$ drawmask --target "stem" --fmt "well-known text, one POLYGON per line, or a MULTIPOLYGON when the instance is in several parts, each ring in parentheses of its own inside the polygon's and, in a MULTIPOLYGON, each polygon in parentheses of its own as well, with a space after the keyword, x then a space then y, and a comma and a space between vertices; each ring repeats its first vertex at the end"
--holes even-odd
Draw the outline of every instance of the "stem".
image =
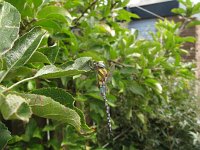
POLYGON ((184 21, 178 32, 179 35, 183 32, 186 26, 189 21, 189 19, 188 18, 184 18, 184 21))
POLYGON ((4 93, 10 90, 16 86, 24 82, 31 80, 35 78, 35 76, 29 78, 27 78, 20 81, 14 84, 6 89, 1 92, 4 93))
POLYGON ((6 71, 0 79, 0 83, 1 83, 8 73, 8 71, 6 71))
POLYGON ((115 8, 114 7, 120 2, 118 1, 117 1, 111 4, 111 10, 115 8))
POLYGON ((129 65, 123 64, 117 61, 113 60, 108 60, 108 61, 113 63, 121 67, 131 67, 131 65, 129 65))
MULTIPOLYGON (((120 137, 126 133, 128 131, 129 131, 130 128, 129 128, 123 132, 115 137, 114 136, 113 141, 115 141, 120 137)), ((111 143, 107 143, 104 145, 103 146, 102 148, 105 148, 111 143)))
MULTIPOLYGON (((47 141, 50 141, 50 131, 48 129, 47 134, 47 141)), ((46 119, 46 125, 49 126, 49 119, 46 119)))

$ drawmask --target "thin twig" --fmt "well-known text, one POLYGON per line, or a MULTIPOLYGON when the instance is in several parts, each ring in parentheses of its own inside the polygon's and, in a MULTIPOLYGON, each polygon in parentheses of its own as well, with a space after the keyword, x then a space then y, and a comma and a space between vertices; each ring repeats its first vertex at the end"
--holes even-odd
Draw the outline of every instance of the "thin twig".
MULTIPOLYGON (((115 141, 120 137, 126 133, 128 131, 129 131, 130 128, 129 128, 123 132, 115 137, 114 136, 113 141, 115 141)), ((107 143, 104 145, 103 146, 102 148, 105 148, 111 143, 107 143)))
POLYGON ((189 21, 189 19, 185 18, 183 23, 178 32, 179 35, 183 32, 186 26, 189 21))
POLYGON ((35 76, 29 78, 27 78, 20 81, 14 84, 6 89, 1 92, 4 93, 10 90, 20 84, 27 81, 31 80, 35 78, 35 76))
POLYGON ((111 10, 115 8, 114 7, 119 3, 119 1, 115 1, 115 2, 111 4, 111 10))
MULTIPOLYGON (((47 141, 50 141, 50 130, 47 130, 47 141)), ((49 126, 49 119, 46 119, 46 125, 49 126)))
POLYGON ((120 63, 120 62, 112 60, 108 60, 108 61, 114 63, 112 64, 117 64, 117 65, 125 67, 123 66, 125 65, 120 63))
POLYGON ((37 21, 37 19, 35 18, 31 19, 33 20, 27 21, 29 20, 24 20, 24 23, 22 20, 20 30, 20 35, 21 35, 25 34, 22 32, 25 31, 30 28, 31 25, 37 21))
POLYGON ((119 66, 123 67, 127 67, 129 65, 126 65, 114 60, 108 60, 108 61, 113 63, 119 66))
POLYGON ((78 20, 75 21, 75 24, 76 26, 79 21, 89 9, 90 9, 99 1, 97 0, 96 0, 90 4, 82 13, 80 17, 76 19, 78 20))

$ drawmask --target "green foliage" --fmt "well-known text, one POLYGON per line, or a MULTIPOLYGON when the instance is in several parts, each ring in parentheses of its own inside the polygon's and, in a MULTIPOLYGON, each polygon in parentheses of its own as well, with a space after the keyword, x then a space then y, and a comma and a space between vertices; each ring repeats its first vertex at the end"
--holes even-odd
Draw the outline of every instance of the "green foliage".
POLYGON ((20 14, 17 9, 13 6, 6 2, 2 2, 1 4, 0 2, 0 17, 1 15, 0 24, 0 40, 1 38, 0 45, 0 50, 1 54, 10 49, 14 42, 18 37, 19 27, 20 27, 20 23, 21 17, 20 19, 20 14))
POLYGON ((186 7, 186 9, 180 8, 176 8, 171 11, 178 14, 179 14, 186 17, 191 17, 192 15, 200 13, 200 2, 196 3, 198 4, 193 4, 193 2, 189 0, 180 0, 178 1, 186 7))
POLYGON ((79 74, 87 72, 87 70, 85 70, 84 65, 92 58, 87 57, 83 57, 79 59, 78 59, 73 63, 75 64, 70 65, 67 67, 63 69, 57 67, 53 65, 47 65, 42 68, 36 73, 34 77, 37 78, 35 77, 50 78, 57 78, 65 76, 72 76, 79 75, 79 74))
MULTIPOLYGON (((6 2, 0 4, 3 11, 2 10, 1 18, 4 23, 7 23, 3 29, 4 25, 2 27, 2 31, 6 30, 7 27, 13 26, 16 31, 12 31, 13 33, 17 32, 15 36, 5 37, 10 34, 1 34, 6 36, 2 38, 8 41, 14 41, 14 43, 2 42, 7 44, 1 49, 6 49, 10 48, 10 50, 3 52, 1 58, 2 62, 1 73, 1 81, 2 85, 10 85, 10 87, 8 88, 2 86, 1 91, 2 95, 0 101, 0 105, 2 117, 6 120, 16 120, 16 119, 28 122, 32 115, 33 114, 37 116, 42 117, 56 121, 57 125, 65 124, 69 124, 75 127, 77 131, 85 134, 92 131, 86 124, 82 111, 74 106, 73 107, 74 99, 71 95, 66 97, 68 94, 63 91, 64 95, 57 95, 60 93, 53 93, 55 94, 53 98, 61 96, 63 101, 67 101, 69 98, 70 106, 65 106, 61 103, 57 102, 49 97, 39 95, 16 93, 12 93, 11 89, 24 82, 29 81, 27 89, 23 89, 19 88, 15 89, 21 92, 25 92, 29 89, 33 89, 35 87, 29 84, 32 83, 28 80, 39 78, 50 78, 70 77, 84 73, 85 73, 91 69, 88 64, 91 58, 89 57, 85 57, 79 58, 74 61, 68 61, 68 63, 61 65, 54 65, 50 63, 55 63, 59 48, 47 48, 43 52, 36 51, 40 45, 48 46, 47 40, 44 39, 45 32, 40 28, 36 27, 27 32, 18 38, 20 15, 18 11, 13 6, 6 2), (4 19, 10 19, 9 25, 4 19), (15 20, 12 20, 12 16, 16 16, 15 20), (49 49, 53 52, 47 52, 49 49), (16 79, 20 81, 16 82, 16 79), (4 15, 3 13, 8 14, 4 15)), ((27 139, 27 135, 20 137, 15 136, 10 143, 16 143, 22 141, 29 142, 31 137, 27 139)), ((6 134, 5 137, 1 142, 2 142, 1 146, 5 146, 8 139, 6 134)), ((53 6, 51 7, 57 14, 59 10, 61 16, 63 12, 53 6)), ((42 18, 42 14, 45 15, 43 8, 38 14, 38 18, 42 18)), ((7 128, 2 128, 2 134, 4 131, 7 128)), ((45 9, 49 11, 49 8, 45 7, 45 9)), ((31 128, 29 132, 33 132, 31 128)), ((32 147, 37 147, 37 144, 32 147)), ((52 10, 52 15, 54 13, 52 10)))
POLYGON ((196 25, 200 25, 200 22, 197 20, 192 19, 192 20, 190 19, 194 17, 192 16, 198 14, 199 16, 200 10, 200 2, 199 2, 195 4, 192 1, 188 0, 179 0, 179 1, 185 8, 186 9, 180 8, 176 8, 172 9, 172 12, 176 14, 178 14, 184 17, 185 18, 185 22, 187 25, 187 27, 191 27, 196 25))
POLYGON ((30 117, 31 117, 32 113, 31 109, 28 105, 25 99, 19 96, 12 94, 10 94, 6 96, 4 100, 2 97, 1 101, 3 101, 1 107, 1 112, 4 118, 4 119, 8 120, 9 119, 17 119, 22 120, 28 122, 30 117))
POLYGON ((40 52, 36 51, 32 56, 27 63, 34 63, 38 62, 39 63, 40 62, 48 64, 52 64, 51 63, 47 56, 40 52))
POLYGON ((28 94, 29 95, 24 95, 22 96, 26 98, 30 101, 29 104, 30 105, 32 110, 35 115, 46 118, 51 119, 58 121, 59 124, 66 123, 73 125, 76 129, 80 131, 81 127, 80 118, 78 114, 73 110, 69 108, 65 107, 62 105, 56 102, 52 99, 48 97, 38 95, 34 95, 28 94))
POLYGON ((28 61, 35 51, 40 43, 44 34, 43 34, 39 28, 35 28, 23 36, 18 39, 14 44, 13 48, 6 53, 4 57, 6 65, 6 70, 2 72, 0 81, 2 81, 4 78, 10 71, 11 70, 22 66, 28 61))
POLYGON ((198 21, 193 21, 188 24, 187 26, 190 27, 198 25, 200 25, 200 21, 196 20, 198 21))
POLYGON ((0 137, 0 149, 3 149, 7 143, 8 141, 9 139, 10 141, 11 137, 10 133, 5 125, 1 122, 0 123, 0 134, 1 132, 0 137))
POLYGON ((139 18, 139 16, 130 12, 127 11, 123 9, 122 9, 118 11, 119 15, 118 15, 117 19, 120 20, 130 21, 132 16, 133 19, 134 18, 139 18))
MULTIPOLYGON (((157 33, 152 33, 152 40, 137 40, 137 34, 122 26, 121 21, 126 22, 139 17, 123 9, 127 5, 128 0, 121 1, 101 0, 96 1, 84 0, 48 0, 44 1, 40 0, 8 0, 0 3, 1 23, 9 20, 10 25, 2 25, 0 31, 2 37, 0 67, 1 86, 0 111, 0 144, 3 148, 7 144, 6 149, 117 149, 200 149, 199 138, 200 129, 197 120, 198 109, 193 90, 194 71, 194 64, 182 59, 182 55, 188 52, 182 48, 184 44, 188 42, 195 43, 195 37, 181 37, 180 35, 185 28, 199 24, 199 21, 189 21, 193 15, 199 13, 199 3, 195 5, 190 0, 180 1, 187 8, 183 9, 177 8, 172 11, 183 16, 185 20, 181 23, 167 20, 158 20, 156 24, 157 33), (113 142, 109 140, 107 135, 105 107, 96 83, 96 74, 91 68, 92 61, 103 60, 109 69, 109 78, 107 92, 108 102, 111 108, 111 114, 113 130, 113 142), (13 123, 18 120, 17 124, 23 124, 19 131, 10 133, 5 125, 9 124, 8 119, 13 123), (11 37, 7 31, 10 26, 14 26, 11 37), (11 16, 16 16, 14 20, 11 16), (19 31, 19 22, 21 23, 19 31)), ((18 127, 8 126, 12 130, 18 127)))
POLYGON ((78 108, 74 106, 74 100, 73 96, 69 93, 68 93, 62 89, 56 88, 46 88, 44 89, 39 89, 32 92, 34 93, 47 96, 48 97, 50 97, 61 104, 65 106, 75 110, 77 114, 78 113, 79 114, 82 127, 81 126, 82 130, 81 132, 84 134, 88 133, 86 132, 90 132, 92 131, 86 124, 85 118, 81 110, 78 108))

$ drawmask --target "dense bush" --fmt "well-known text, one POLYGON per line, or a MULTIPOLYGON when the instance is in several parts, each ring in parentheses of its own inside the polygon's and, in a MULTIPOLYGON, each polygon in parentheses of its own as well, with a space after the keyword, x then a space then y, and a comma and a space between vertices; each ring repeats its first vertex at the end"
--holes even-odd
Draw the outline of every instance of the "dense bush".
POLYGON ((1 113, 0 132, 0 148, 13 149, 61 149, 128 149, 132 150, 175 149, 199 149, 199 135, 200 129, 197 118, 198 108, 194 91, 195 82, 194 71, 195 65, 191 62, 186 62, 181 57, 188 52, 181 47, 187 42, 195 42, 195 37, 180 37, 181 32, 186 28, 199 24, 199 21, 191 21, 192 15, 200 13, 200 3, 194 5, 188 0, 179 0, 186 8, 177 8, 172 11, 182 16, 182 22, 177 22, 166 20, 158 20, 156 24, 157 33, 151 33, 153 40, 137 40, 137 31, 131 31, 125 27, 126 23, 132 19, 140 17, 123 9, 127 5, 128 0, 121 1, 103 0, 44 0, 7 0, 0 3, 0 40, 1 66, 0 76, 1 86, 0 109, 1 113), (110 73, 108 84, 108 98, 111 109, 111 114, 113 129, 113 137, 109 140, 104 106, 104 102, 100 96, 97 84, 95 71, 91 69, 90 64, 94 61, 105 61, 110 73))

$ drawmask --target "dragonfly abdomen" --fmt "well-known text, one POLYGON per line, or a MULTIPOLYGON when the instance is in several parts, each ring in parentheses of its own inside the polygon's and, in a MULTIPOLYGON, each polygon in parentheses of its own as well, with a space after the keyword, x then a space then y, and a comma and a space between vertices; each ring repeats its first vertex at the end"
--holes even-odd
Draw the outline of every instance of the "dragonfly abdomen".
POLYGON ((110 118, 111 115, 110 114, 110 108, 108 104, 108 102, 106 96, 106 86, 104 85, 103 84, 100 88, 101 94, 104 100, 106 109, 107 118, 107 122, 110 134, 112 133, 111 116, 110 118))

